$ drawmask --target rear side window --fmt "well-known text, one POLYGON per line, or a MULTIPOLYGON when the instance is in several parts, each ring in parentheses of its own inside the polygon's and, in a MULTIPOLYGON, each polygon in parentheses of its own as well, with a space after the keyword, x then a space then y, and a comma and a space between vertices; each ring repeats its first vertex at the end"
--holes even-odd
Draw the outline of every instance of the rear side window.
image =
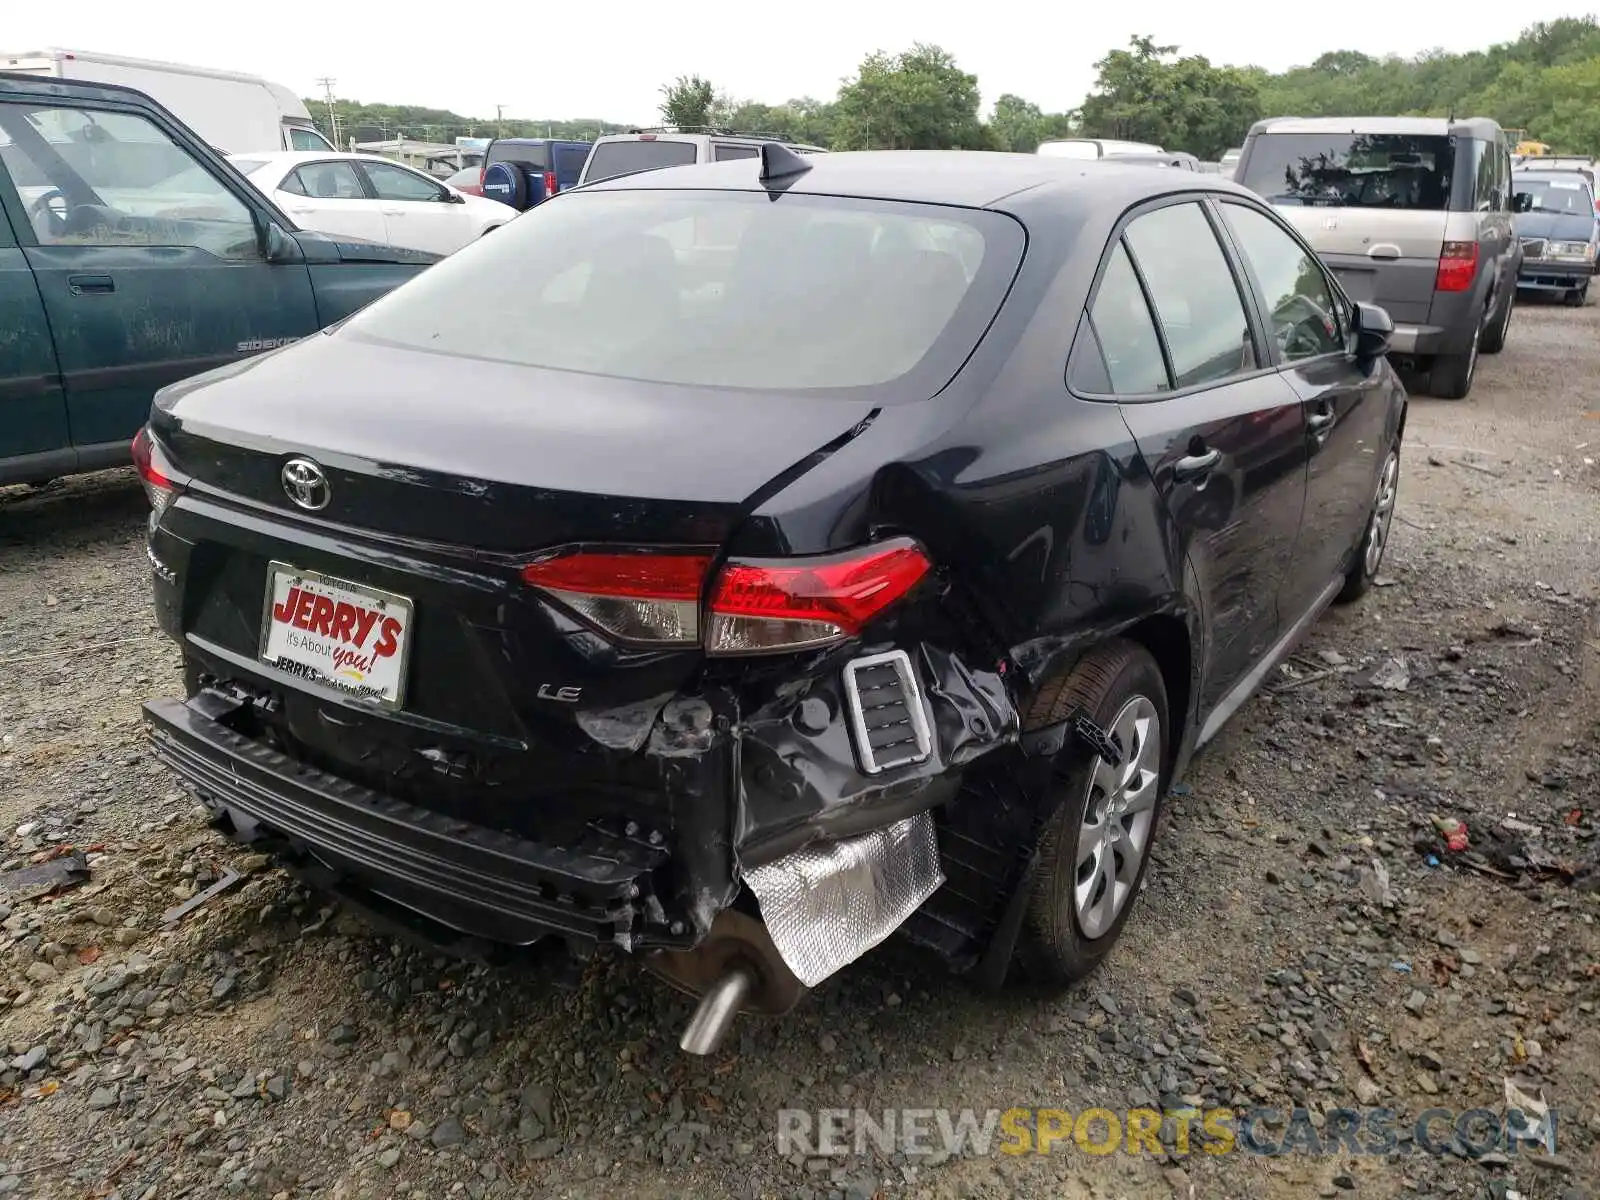
POLYGON ((1457 151, 1450 137, 1345 133, 1268 133, 1257 136, 1239 182, 1274 203, 1335 207, 1368 207, 1392 210, 1448 211, 1457 151))
POLYGON ((285 186, 285 190, 319 199, 366 199, 366 192, 351 163, 346 160, 306 165, 292 173, 288 181, 296 186, 285 186))
POLYGON ((585 182, 592 182, 646 170, 657 169, 671 166, 692 164, 697 161, 696 143, 658 139, 650 141, 636 140, 598 143, 589 157, 585 182))
POLYGON ((496 142, 490 145, 487 157, 489 163, 502 161, 519 163, 528 168, 541 171, 548 169, 548 146, 543 143, 534 143, 496 142))
POLYGON ((1206 215, 1198 203, 1178 203, 1138 216, 1129 226, 1124 237, 1145 280, 1171 358, 1175 387, 1183 388, 1211 383, 1256 367, 1254 345, 1243 302, 1221 246, 1206 215))
POLYGON ((449 355, 662 384, 798 393, 871 394, 892 384, 885 401, 927 399, 948 382, 994 317, 1020 261, 1024 240, 1020 225, 1002 214, 975 210, 792 194, 775 204, 762 192, 585 191, 533 210, 486 242, 474 243, 368 308, 341 330, 345 334, 449 355))
POLYGON ((1156 328, 1144 295, 1120 240, 1113 250, 1090 310, 1090 317, 1114 392, 1123 396, 1169 390, 1169 379, 1156 328))
POLYGON ((745 145, 716 143, 713 148, 715 161, 723 161, 754 158, 758 157, 760 152, 758 147, 745 145))
POLYGON ((582 170, 589 153, 589 146, 558 146, 555 151, 557 163, 556 169, 559 174, 565 177, 576 177, 582 170))
POLYGON ((1226 203, 1221 206, 1225 220, 1258 281, 1266 301, 1272 333, 1285 361, 1298 361, 1344 350, 1334 295, 1324 272, 1296 241, 1267 216, 1238 204, 1226 203))

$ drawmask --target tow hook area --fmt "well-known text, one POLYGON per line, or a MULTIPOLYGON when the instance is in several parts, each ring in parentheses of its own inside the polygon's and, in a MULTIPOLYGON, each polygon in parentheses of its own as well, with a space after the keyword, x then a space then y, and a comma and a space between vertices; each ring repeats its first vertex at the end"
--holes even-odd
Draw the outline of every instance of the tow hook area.
POLYGON ((657 951, 645 958, 646 966, 679 990, 699 998, 699 1004, 679 1039, 682 1050, 695 1055, 710 1055, 719 1048, 740 1012, 777 1016, 794 1008, 807 989, 788 967, 763 922, 735 909, 725 909, 717 914, 705 939, 691 951, 657 951))

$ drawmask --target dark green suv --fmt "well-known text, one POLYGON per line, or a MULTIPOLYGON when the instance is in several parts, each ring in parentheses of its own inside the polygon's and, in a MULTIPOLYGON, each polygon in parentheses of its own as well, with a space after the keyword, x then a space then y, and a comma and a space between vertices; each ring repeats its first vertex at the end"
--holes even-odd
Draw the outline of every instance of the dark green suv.
POLYGON ((146 420, 155 390, 171 382, 299 339, 334 323, 436 261, 433 255, 302 231, 169 111, 132 89, 0 73, 0 484, 37 482, 130 461, 130 441, 146 420))

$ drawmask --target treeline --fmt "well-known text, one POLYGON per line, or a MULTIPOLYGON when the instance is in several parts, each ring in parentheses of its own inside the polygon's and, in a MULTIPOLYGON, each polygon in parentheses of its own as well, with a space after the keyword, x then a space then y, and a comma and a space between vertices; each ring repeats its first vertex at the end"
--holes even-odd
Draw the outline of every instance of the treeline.
MULTIPOLYGON (((870 54, 829 101, 805 96, 777 104, 731 97, 700 76, 683 76, 662 88, 662 122, 768 132, 839 150, 875 148, 950 148, 1033 151, 1041 140, 1066 136, 1104 136, 1153 142, 1213 160, 1241 141, 1251 122, 1269 115, 1483 115, 1569 153, 1600 153, 1600 23, 1587 16, 1532 25, 1517 40, 1460 55, 1432 51, 1408 58, 1332 50, 1309 64, 1276 74, 1257 67, 1219 65, 1143 36, 1099 59, 1094 90, 1071 112, 1047 112, 1023 97, 1003 93, 985 119, 980 112, 978 80, 941 47, 919 44, 899 54, 870 54)), ((341 100, 335 103, 342 136, 368 140, 402 135, 446 142, 461 134, 587 138, 629 127, 612 120, 488 120, 412 106, 367 105, 341 100)), ((306 100, 321 127, 329 129, 326 101, 306 100)))

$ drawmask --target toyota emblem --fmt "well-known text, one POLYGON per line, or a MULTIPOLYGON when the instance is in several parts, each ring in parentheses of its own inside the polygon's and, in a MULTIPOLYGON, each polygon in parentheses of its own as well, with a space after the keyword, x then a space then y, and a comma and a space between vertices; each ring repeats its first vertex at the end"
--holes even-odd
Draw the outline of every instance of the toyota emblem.
POLYGON ((286 495, 296 506, 309 511, 317 511, 326 507, 331 498, 331 490, 325 474, 320 466, 309 458, 297 457, 286 462, 281 471, 281 481, 286 495))

